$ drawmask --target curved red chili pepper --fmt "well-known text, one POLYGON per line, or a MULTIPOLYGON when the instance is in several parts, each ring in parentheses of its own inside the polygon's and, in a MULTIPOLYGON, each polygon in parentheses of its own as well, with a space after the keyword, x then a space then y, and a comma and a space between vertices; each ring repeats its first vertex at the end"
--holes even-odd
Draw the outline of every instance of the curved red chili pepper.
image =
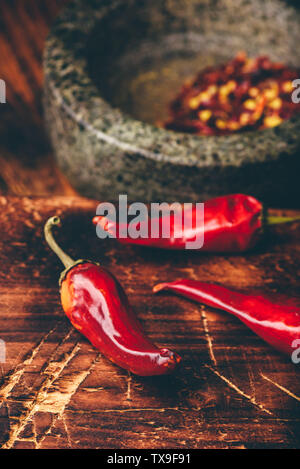
POLYGON ((226 311, 237 317, 259 336, 276 349, 287 354, 291 355, 294 349, 292 344, 296 339, 300 339, 300 313, 299 300, 281 295, 272 295, 272 300, 266 295, 252 293, 248 294, 233 291, 222 286, 189 279, 184 279, 169 283, 163 283, 156 285, 153 289, 154 293, 164 290, 168 290, 185 297, 214 308, 226 311))
POLYGON ((124 291, 117 279, 107 270, 96 263, 90 261, 82 260, 75 262, 61 250, 52 237, 52 227, 60 223, 59 217, 53 217, 45 224, 45 237, 51 249, 55 252, 66 267, 60 279, 62 307, 73 325, 78 330, 98 349, 113 362, 137 375, 146 376, 167 374, 173 371, 181 359, 178 355, 165 348, 159 349, 145 336, 140 325, 135 316, 124 291))
MULTIPOLYGON (((192 243, 204 233, 204 244, 200 249, 205 252, 242 252, 254 247, 263 231, 263 205, 256 198, 242 194, 233 194, 209 200, 204 203, 204 223, 198 223, 195 205, 188 209, 183 209, 186 218, 188 229, 182 229, 182 217, 180 221, 172 212, 170 216, 162 216, 159 220, 159 238, 151 237, 151 218, 137 223, 131 222, 131 226, 140 231, 145 227, 149 237, 141 238, 120 237, 120 233, 128 233, 129 225, 119 224, 103 216, 94 216, 93 223, 117 238, 122 243, 169 249, 185 249, 187 242, 192 243), (170 237, 161 236, 170 225, 170 237)), ((265 220, 269 224, 282 223, 295 220, 287 217, 272 217, 265 220)))

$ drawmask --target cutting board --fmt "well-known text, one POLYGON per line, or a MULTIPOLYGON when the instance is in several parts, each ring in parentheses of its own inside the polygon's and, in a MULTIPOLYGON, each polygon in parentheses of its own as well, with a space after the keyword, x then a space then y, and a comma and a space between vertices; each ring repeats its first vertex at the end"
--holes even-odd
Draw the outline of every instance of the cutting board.
MULTIPOLYGON (((271 293, 277 291, 295 295, 299 289, 300 251, 300 224, 287 225, 278 229, 252 252, 242 256, 211 255, 193 252, 168 252, 121 245, 115 240, 98 240, 91 220, 98 202, 80 198, 64 197, 32 198, 1 196, 0 201, 1 232, 0 247, 0 338, 6 345, 6 362, 0 364, 0 443, 3 448, 294 448, 300 448, 300 368, 271 348, 233 317, 168 294, 152 295, 152 288, 155 283, 182 277, 197 278, 238 288, 262 288, 271 293), (60 244, 75 258, 91 258, 108 267, 121 281, 144 328, 153 341, 177 351, 183 358, 181 368, 174 375, 167 377, 143 378, 134 376, 111 363, 71 326, 60 305, 57 280, 63 267, 43 241, 43 223, 53 214, 61 215, 63 226, 56 234, 60 244)), ((273 211, 274 214, 298 215, 291 211, 273 211)))

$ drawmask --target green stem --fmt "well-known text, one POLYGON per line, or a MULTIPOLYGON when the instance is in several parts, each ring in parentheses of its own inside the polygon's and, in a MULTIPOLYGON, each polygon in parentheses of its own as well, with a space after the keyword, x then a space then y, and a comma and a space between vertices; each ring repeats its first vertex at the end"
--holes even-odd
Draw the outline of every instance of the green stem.
POLYGON ((75 261, 62 250, 58 245, 55 240, 53 236, 52 230, 54 226, 56 226, 60 224, 60 219, 57 215, 53 217, 49 218, 44 227, 44 233, 46 241, 55 254, 56 254, 64 265, 66 269, 68 269, 74 265, 75 261))
POLYGON ((267 216, 267 225, 273 225, 278 224, 289 223, 300 220, 300 216, 296 217, 275 216, 274 216, 267 216))

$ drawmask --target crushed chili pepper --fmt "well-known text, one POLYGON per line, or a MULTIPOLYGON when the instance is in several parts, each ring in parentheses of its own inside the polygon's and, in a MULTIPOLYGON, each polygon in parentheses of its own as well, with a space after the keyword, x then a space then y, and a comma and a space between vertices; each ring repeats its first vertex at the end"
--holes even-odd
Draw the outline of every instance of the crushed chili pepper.
POLYGON ((137 231, 143 229, 143 223, 149 236, 134 238, 123 235, 128 232, 128 225, 120 224, 103 216, 97 216, 93 218, 93 223, 117 238, 122 243, 169 249, 185 249, 187 243, 192 243, 204 233, 204 243, 200 250, 208 252, 242 252, 254 247, 267 225, 289 222, 299 219, 288 217, 268 217, 261 202, 251 196, 240 194, 223 196, 209 200, 204 203, 204 223, 198 223, 196 208, 194 204, 188 208, 182 207, 182 217, 178 217, 172 212, 160 217, 158 223, 160 236, 151 238, 152 221, 150 217, 143 222, 137 222, 134 227, 134 220, 130 223, 137 231), (168 227, 170 235, 163 238, 162 233, 167 232, 168 227), (189 221, 185 230, 184 220, 189 221))
POLYGON ((189 279, 183 279, 169 283, 163 283, 156 285, 153 289, 154 293, 166 290, 172 291, 177 294, 214 308, 222 310, 232 314, 238 318, 266 342, 276 349, 291 356, 295 348, 295 341, 300 339, 300 300, 282 295, 273 294, 271 298, 264 294, 258 294, 254 291, 247 294, 234 291, 219 285, 206 283, 200 281, 189 279))
POLYGON ((300 111, 300 105, 292 102, 291 95, 294 89, 292 83, 300 74, 300 70, 295 70, 277 62, 271 62, 267 56, 261 56, 255 59, 249 57, 242 51, 230 62, 221 66, 209 67, 200 72, 194 81, 184 84, 179 94, 170 104, 170 118, 163 124, 166 129, 183 132, 187 132, 199 135, 224 135, 236 132, 251 130, 260 130, 277 126, 300 111))
POLYGON ((62 306, 66 314, 75 328, 81 332, 91 343, 113 362, 137 375, 147 376, 168 374, 174 370, 181 359, 178 355, 165 348, 159 349, 145 336, 133 312, 125 292, 116 278, 107 270, 96 263, 86 260, 75 261, 62 251, 55 241, 52 234, 52 228, 60 223, 59 217, 52 217, 47 222, 44 229, 46 241, 50 247, 57 255, 65 266, 65 270, 60 277, 60 289, 62 306))

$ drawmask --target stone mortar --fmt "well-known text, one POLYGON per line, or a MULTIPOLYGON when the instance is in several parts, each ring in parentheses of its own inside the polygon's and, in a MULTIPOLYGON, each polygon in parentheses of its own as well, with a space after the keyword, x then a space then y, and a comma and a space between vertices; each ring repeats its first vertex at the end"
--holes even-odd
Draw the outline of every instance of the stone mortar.
MULTIPOLYGON (((55 23, 47 42, 44 61, 45 77, 45 115, 47 125, 59 165, 75 188, 83 195, 104 200, 115 200, 119 194, 127 194, 130 201, 201 201, 217 195, 236 192, 249 193, 272 205, 285 206, 296 206, 300 204, 299 170, 300 166, 300 114, 273 129, 254 131, 219 137, 201 137, 167 131, 135 116, 130 107, 115 98, 114 89, 124 89, 128 72, 138 77, 140 69, 145 70, 157 62, 169 62, 173 57, 190 58, 193 65, 189 71, 194 73, 207 63, 217 63, 231 59, 239 50, 244 50, 251 56, 266 54, 272 59, 296 67, 300 67, 300 10, 296 2, 284 0, 135 0, 75 0, 70 3, 55 23)), ((158 85, 156 104, 164 101, 166 92, 161 92, 158 85)), ((169 85, 174 96, 179 88, 174 89, 169 85)))

